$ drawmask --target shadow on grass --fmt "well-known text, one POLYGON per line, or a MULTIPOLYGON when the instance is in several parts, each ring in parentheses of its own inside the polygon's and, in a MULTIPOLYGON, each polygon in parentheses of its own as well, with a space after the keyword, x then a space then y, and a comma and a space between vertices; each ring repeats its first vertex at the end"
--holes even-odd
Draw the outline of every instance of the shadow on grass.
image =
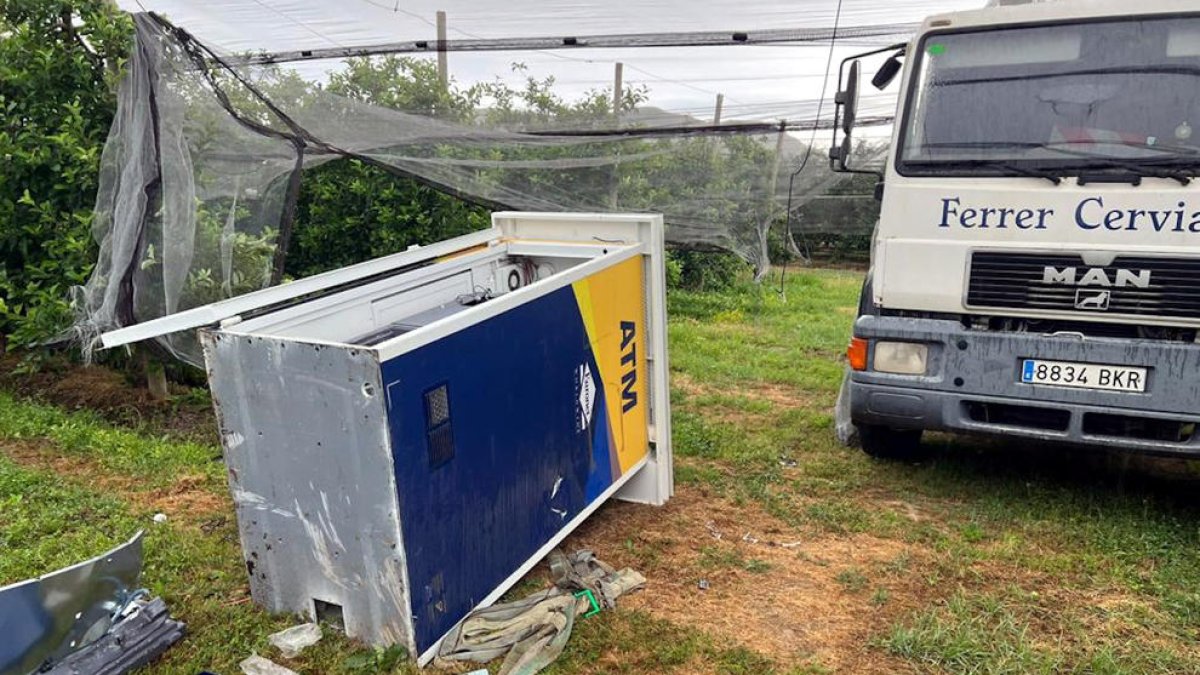
POLYGON ((920 463, 932 483, 990 483, 1002 485, 1034 482, 1045 488, 1083 491, 1095 496, 1107 495, 1128 498, 1151 498, 1163 505, 1169 505, 1200 514, 1200 504, 1194 496, 1200 483, 1200 461, 1064 444, 971 436, 932 434, 924 442, 929 456, 920 463))

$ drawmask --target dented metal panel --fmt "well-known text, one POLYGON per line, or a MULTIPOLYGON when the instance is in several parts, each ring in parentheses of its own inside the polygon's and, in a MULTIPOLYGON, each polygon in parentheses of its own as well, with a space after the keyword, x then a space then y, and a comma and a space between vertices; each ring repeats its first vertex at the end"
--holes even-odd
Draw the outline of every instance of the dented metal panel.
POLYGON ((407 581, 379 366, 374 351, 302 343, 286 339, 207 332, 202 337, 246 563, 254 599, 271 611, 317 615, 317 602, 340 607, 347 634, 374 644, 398 644, 413 648, 407 581))
POLYGON ((0 675, 23 675, 55 662, 101 638, 111 626, 120 609, 131 600, 138 586, 142 568, 142 533, 138 532, 130 541, 104 554, 46 575, 0 588, 0 675))

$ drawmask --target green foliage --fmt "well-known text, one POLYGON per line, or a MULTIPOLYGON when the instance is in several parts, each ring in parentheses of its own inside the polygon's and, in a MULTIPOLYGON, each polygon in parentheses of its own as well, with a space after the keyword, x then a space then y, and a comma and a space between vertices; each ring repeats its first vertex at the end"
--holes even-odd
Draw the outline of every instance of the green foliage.
POLYGON ((286 265, 287 273, 298 278, 404 250, 414 244, 424 244, 471 232, 489 225, 488 211, 416 182, 354 159, 334 161, 306 172, 302 184, 297 220, 286 265))
MULTIPOLYGON (((396 173, 355 159, 342 159, 306 171, 302 180, 296 220, 285 268, 289 275, 302 277, 404 250, 414 244, 427 244, 488 226, 488 211, 396 173)), ((435 65, 427 60, 396 56, 350 59, 345 70, 331 74, 328 91, 374 105, 459 121, 468 118, 483 93, 477 88, 441 87, 435 65)))
MULTIPOLYGON (((397 173, 357 160, 337 160, 306 172, 302 181, 297 220, 289 249, 286 271, 292 276, 305 276, 399 251, 415 244, 424 244, 471 232, 489 226, 488 211, 397 173)), ((463 123, 482 121, 490 125, 520 125, 534 122, 604 120, 612 104, 606 93, 590 91, 577 101, 566 101, 553 92, 554 79, 527 78, 523 86, 514 88, 500 81, 464 87, 441 87, 434 64, 427 60, 396 56, 350 59, 346 69, 330 75, 328 91, 367 103, 463 123), (486 109, 479 107, 485 98, 489 101, 486 109)), ((645 99, 644 89, 628 88, 622 108, 629 110, 645 99)), ((456 157, 471 158, 498 151, 446 148, 442 151, 456 157)), ((527 149, 506 152, 505 158, 512 159, 527 149)), ((608 182, 591 180, 603 188, 608 182)), ((525 68, 517 63, 514 67, 519 73, 525 68)), ((540 149, 538 157, 545 158, 545 149, 540 149)), ((531 172, 530 181, 539 179, 531 172)))
MULTIPOLYGON (((229 282, 222 282, 223 274, 209 267, 196 267, 190 271, 184 286, 178 309, 192 308, 241 294, 261 289, 268 281, 276 246, 277 231, 268 227, 256 236, 240 230, 226 236, 224 218, 228 215, 215 212, 210 203, 198 202, 196 214, 196 237, 193 243, 194 260, 220 261, 222 245, 228 247, 230 266, 229 282)), ((141 264, 141 270, 155 272, 156 267, 162 264, 155 247, 151 243, 141 264)), ((239 206, 234 215, 238 220, 250 217, 246 208, 239 206)), ((147 283, 159 280, 157 273, 145 276, 147 283)))
POLYGON ((348 671, 365 671, 371 673, 391 672, 408 660, 407 650, 397 645, 388 648, 376 647, 359 651, 347 657, 343 664, 348 671))
POLYGON ((706 251, 681 249, 668 252, 668 287, 695 290, 719 291, 731 288, 734 284, 747 278, 749 267, 741 258, 732 253, 721 251, 706 251))
POLYGON ((10 346, 25 345, 52 337, 70 324, 72 316, 67 298, 68 289, 86 280, 96 253, 89 230, 97 183, 99 158, 114 111, 114 83, 129 45, 129 19, 106 0, 2 0, 0 6, 0 144, 4 171, 0 173, 0 334, 9 334, 10 346))
MULTIPOLYGON (((820 198, 807 201, 793 215, 792 228, 796 242, 815 258, 835 262, 854 261, 865 262, 869 254, 872 231, 880 212, 880 202, 872 198, 878 177, 872 175, 858 174, 841 183, 830 186, 820 198)), ((877 148, 860 143, 856 151, 860 155, 878 152, 877 148)), ((771 252, 775 261, 775 248, 771 252)))

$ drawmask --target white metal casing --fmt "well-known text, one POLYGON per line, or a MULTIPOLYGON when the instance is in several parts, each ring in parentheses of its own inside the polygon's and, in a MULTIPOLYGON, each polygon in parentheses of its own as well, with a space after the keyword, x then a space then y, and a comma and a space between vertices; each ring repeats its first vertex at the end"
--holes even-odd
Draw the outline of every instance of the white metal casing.
POLYGON ((341 607, 348 634, 375 644, 402 644, 426 664, 436 653, 446 621, 461 618, 469 607, 492 604, 609 497, 660 506, 673 494, 662 217, 650 214, 497 213, 487 230, 108 333, 103 339, 110 347, 180 330, 203 328, 202 338, 254 600, 272 611, 316 615, 324 605, 341 607), (499 471, 462 478, 489 461, 512 474, 519 458, 546 456, 549 463, 603 427, 597 424, 563 432, 527 432, 562 421, 562 405, 540 407, 528 401, 574 401, 570 387, 577 356, 561 357, 548 347, 563 345, 573 354, 602 352, 620 337, 621 349, 596 358, 594 379, 625 420, 621 371, 605 373, 605 364, 625 363, 625 340, 615 318, 638 323, 637 373, 645 377, 643 426, 624 420, 624 438, 635 428, 641 455, 614 461, 611 483, 595 482, 597 455, 571 450, 571 466, 586 469, 587 485, 547 463, 497 486, 499 471), (450 383, 450 406, 460 423, 455 429, 457 459, 426 467, 424 435, 415 444, 409 434, 427 423, 419 402, 439 380, 450 383), (539 273, 536 281, 478 304, 463 302, 513 259, 525 258, 539 273), (493 538, 454 539, 468 528, 438 525, 446 512, 475 501, 471 518, 493 538), (541 530, 536 542, 511 534, 532 519, 541 530), (364 338, 380 328, 407 322, 412 326, 376 340, 364 338), (517 411, 510 419, 476 422, 494 410, 517 411), (451 575, 488 584, 465 593, 451 575), (440 481, 442 492, 420 498, 421 488, 440 481), (456 605, 438 618, 441 594, 456 605), (520 558, 492 558, 513 545, 520 558), (468 405, 476 391, 493 405, 468 405), (480 348, 454 348, 469 338, 480 348), (543 340, 561 329, 563 338, 543 340))

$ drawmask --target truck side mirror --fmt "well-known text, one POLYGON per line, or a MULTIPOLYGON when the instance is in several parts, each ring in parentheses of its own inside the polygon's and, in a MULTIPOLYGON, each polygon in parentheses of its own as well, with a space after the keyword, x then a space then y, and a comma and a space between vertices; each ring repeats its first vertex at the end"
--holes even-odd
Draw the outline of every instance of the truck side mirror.
POLYGON ((846 170, 851 151, 851 140, 852 130, 856 119, 860 73, 861 68, 859 60, 853 60, 850 65, 845 84, 845 88, 837 93, 834 100, 837 112, 840 116, 840 124, 835 125, 835 142, 829 153, 833 170, 841 171, 846 170), (839 125, 843 136, 841 143, 836 142, 836 133, 839 125))
POLYGON ((885 89, 894 79, 901 69, 901 63, 900 58, 904 52, 897 52, 891 56, 882 64, 873 77, 871 81, 872 86, 879 90, 885 89))
POLYGON ((856 119, 858 98, 858 85, 860 77, 860 62, 856 60, 851 63, 845 89, 837 94, 834 102, 842 106, 842 118, 841 123, 843 134, 850 136, 856 119))

